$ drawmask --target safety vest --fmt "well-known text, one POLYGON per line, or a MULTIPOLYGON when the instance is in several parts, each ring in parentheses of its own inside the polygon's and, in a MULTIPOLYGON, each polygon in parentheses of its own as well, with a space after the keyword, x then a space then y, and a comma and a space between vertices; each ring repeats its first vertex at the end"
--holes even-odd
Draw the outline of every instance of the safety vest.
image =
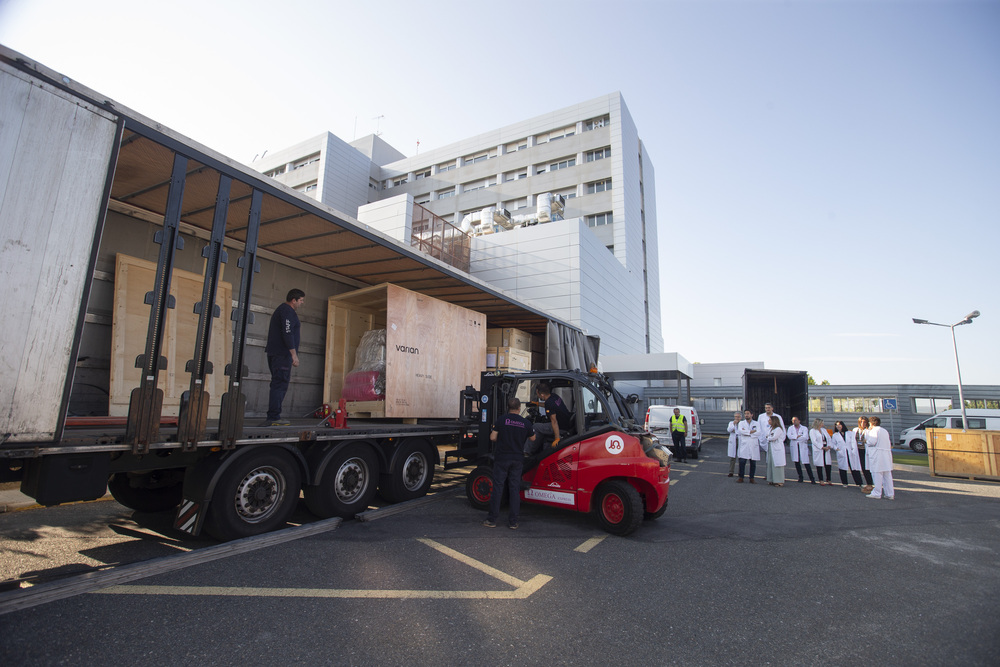
POLYGON ((670 419, 671 429, 673 431, 682 432, 686 432, 685 417, 682 415, 671 415, 670 419))

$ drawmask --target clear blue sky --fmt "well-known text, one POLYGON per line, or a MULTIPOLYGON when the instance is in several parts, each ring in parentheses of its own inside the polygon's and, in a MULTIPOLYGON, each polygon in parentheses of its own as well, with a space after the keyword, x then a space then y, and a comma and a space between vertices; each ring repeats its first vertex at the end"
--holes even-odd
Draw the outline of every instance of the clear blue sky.
POLYGON ((983 316, 957 330, 964 383, 1000 384, 1000 278, 1000 1, 766 2, 577 1, 437 2, 188 2, 0 0, 0 42, 226 155, 244 161, 328 130, 348 140, 380 129, 385 139, 406 154, 438 146, 616 90, 622 91, 655 167, 665 347, 695 362, 764 361, 771 368, 803 369, 834 383, 955 383, 955 364, 948 330, 911 324, 912 316, 950 324, 977 308, 983 316))

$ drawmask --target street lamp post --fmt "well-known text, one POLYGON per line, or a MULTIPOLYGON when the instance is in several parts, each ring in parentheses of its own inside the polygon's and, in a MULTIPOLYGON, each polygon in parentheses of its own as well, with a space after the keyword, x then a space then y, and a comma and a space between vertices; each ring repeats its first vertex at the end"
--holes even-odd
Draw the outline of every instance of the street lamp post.
POLYGON ((923 319, 912 318, 912 323, 946 327, 950 329, 953 340, 953 345, 955 357, 958 380, 958 386, 963 427, 963 431, 967 430, 968 424, 966 414, 966 408, 963 391, 957 346, 957 341, 955 335, 955 327, 960 325, 971 324, 973 319, 980 316, 979 310, 974 310, 957 323, 950 325, 931 322, 923 319))

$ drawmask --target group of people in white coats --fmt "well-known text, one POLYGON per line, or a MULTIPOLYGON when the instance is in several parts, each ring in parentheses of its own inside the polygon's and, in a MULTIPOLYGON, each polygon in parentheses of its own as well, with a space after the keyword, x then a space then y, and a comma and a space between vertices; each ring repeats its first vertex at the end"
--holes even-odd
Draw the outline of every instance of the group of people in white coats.
POLYGON ((792 425, 786 429, 782 417, 775 413, 771 404, 765 404, 765 411, 754 420, 752 411, 736 412, 728 426, 729 477, 733 477, 738 463, 738 483, 743 483, 749 462, 749 483, 755 483, 756 467, 762 452, 767 452, 767 469, 765 478, 769 485, 780 487, 784 486, 786 460, 784 442, 788 439, 790 457, 795 466, 799 483, 804 482, 803 467, 812 484, 832 486, 832 452, 836 452, 841 485, 847 489, 849 471, 854 483, 870 498, 894 498, 892 471, 891 439, 887 430, 882 428, 878 417, 859 417, 857 427, 849 431, 843 421, 837 421, 832 435, 824 428, 822 419, 815 419, 811 429, 806 429, 797 417, 792 417, 792 425), (817 470, 814 478, 813 465, 817 470))

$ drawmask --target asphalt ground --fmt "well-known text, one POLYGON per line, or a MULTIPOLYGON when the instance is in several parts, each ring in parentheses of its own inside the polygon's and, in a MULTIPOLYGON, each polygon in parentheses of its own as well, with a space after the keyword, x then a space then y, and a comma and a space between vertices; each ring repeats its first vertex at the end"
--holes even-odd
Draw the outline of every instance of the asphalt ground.
MULTIPOLYGON (((138 663, 172 665, 223 665, 254 661, 287 664, 425 665, 484 664, 739 664, 994 665, 1000 652, 1000 567, 1000 485, 930 477, 926 472, 896 471, 896 500, 868 500, 857 490, 789 482, 784 488, 733 483, 722 439, 706 441, 700 462, 674 465, 669 510, 625 539, 603 534, 588 515, 524 504, 520 530, 482 527, 483 513, 471 509, 462 493, 443 491, 436 500, 371 522, 350 521, 325 532, 167 571, 141 565, 111 568, 108 572, 139 568, 132 579, 104 589, 99 581, 87 592, 10 612, 11 595, 30 596, 50 584, 0 594, 0 654, 9 665, 138 663)), ((0 514, 0 542, 5 552, 17 548, 58 567, 59 558, 40 548, 52 531, 64 531, 66 555, 86 553, 95 561, 122 562, 122 554, 148 550, 158 564, 176 562, 219 547, 210 542, 164 542, 171 534, 110 501, 0 514), (108 528, 115 521, 160 538, 125 536, 108 528)), ((87 574, 57 581, 86 583, 87 574)))

